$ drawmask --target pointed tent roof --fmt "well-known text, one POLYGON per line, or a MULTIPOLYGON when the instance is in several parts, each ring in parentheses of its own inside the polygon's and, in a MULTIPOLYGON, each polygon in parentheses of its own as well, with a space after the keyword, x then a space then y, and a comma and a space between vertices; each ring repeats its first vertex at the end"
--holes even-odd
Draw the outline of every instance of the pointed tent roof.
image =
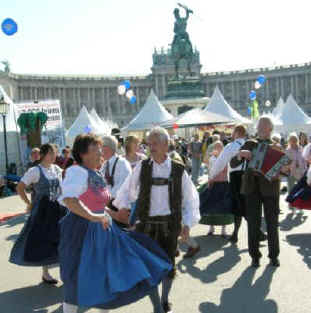
POLYGON ((166 122, 161 125, 162 126, 166 128, 173 128, 175 124, 176 125, 181 128, 188 127, 208 125, 214 124, 219 124, 232 123, 232 120, 224 116, 214 113, 206 111, 204 111, 200 108, 195 108, 179 115, 178 117, 173 119, 173 120, 166 122))
POLYGON ((88 112, 85 106, 83 106, 80 111, 78 116, 67 132, 66 135, 66 140, 67 144, 72 145, 76 136, 85 133, 88 127, 89 131, 99 135, 104 135, 105 133, 101 130, 99 126, 95 120, 88 112))
POLYGON ((130 123, 121 130, 122 132, 135 131, 139 131, 146 130, 159 125, 164 122, 173 118, 173 117, 164 107, 160 102, 155 94, 153 90, 151 90, 146 102, 143 107, 133 120, 131 120, 130 123))
POLYGON ((284 127, 288 128, 291 127, 300 127, 304 125, 308 125, 311 124, 311 118, 300 108, 292 95, 293 94, 290 94, 287 99, 284 105, 283 106, 282 105, 278 114, 278 118, 283 122, 284 127))
POLYGON ((204 110, 205 111, 215 113, 226 117, 236 122, 248 124, 252 123, 249 119, 245 118, 232 108, 229 104, 225 99, 220 90, 218 86, 216 86, 210 101, 204 110))
POLYGON ((276 107, 273 109, 272 114, 275 116, 279 115, 280 112, 284 104, 284 101, 282 97, 281 96, 277 103, 276 107))
POLYGON ((110 135, 111 131, 112 128, 117 127, 118 127, 117 124, 114 123, 108 120, 102 120, 97 113, 95 109, 96 108, 93 108, 90 113, 91 117, 96 121, 98 125, 100 130, 105 133, 105 134, 110 135))
MULTIPOLYGON (((16 118, 15 104, 13 102, 7 94, 2 86, 0 84, 0 96, 1 94, 4 96, 4 100, 10 105, 8 114, 6 117, 6 131, 9 132, 17 132, 18 130, 16 118)), ((1 117, 0 128, 0 132, 3 132, 3 126, 2 119, 1 117)))

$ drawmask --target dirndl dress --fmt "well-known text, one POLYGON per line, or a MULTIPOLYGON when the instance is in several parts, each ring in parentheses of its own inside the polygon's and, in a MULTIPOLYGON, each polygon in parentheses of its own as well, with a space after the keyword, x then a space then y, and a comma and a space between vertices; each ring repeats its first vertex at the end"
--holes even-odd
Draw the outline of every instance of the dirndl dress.
POLYGON ((227 173, 227 168, 225 168, 220 174, 216 176, 215 181, 209 189, 207 182, 200 192, 200 209, 201 217, 200 224, 211 225, 228 225, 234 223, 234 217, 232 213, 233 205, 233 201, 231 189, 230 185, 226 179, 227 173))
MULTIPOLYGON (((143 234, 121 230, 107 214, 110 221, 110 227, 105 231, 100 223, 92 222, 73 213, 69 213, 61 222, 61 239, 59 248, 61 276, 64 283, 64 302, 83 307, 93 307, 105 309, 114 309, 135 302, 147 295, 152 289, 156 287, 172 268, 170 261, 162 249, 152 240, 143 234)), ((102 175, 98 172, 78 166, 74 166, 68 169, 62 188, 63 192, 62 198, 66 197, 66 184, 74 178, 78 184, 79 178, 72 173, 77 171, 77 167, 87 172, 87 186, 86 191, 78 197, 92 212, 106 214, 104 209, 110 200, 110 196, 102 175)))
POLYGON ((307 175, 305 174, 300 180, 293 188, 290 192, 286 199, 286 201, 290 203, 291 207, 292 207, 300 209, 304 209, 311 210, 311 188, 307 183, 307 175))
POLYGON ((29 216, 11 251, 9 261, 15 264, 25 266, 40 266, 56 264, 59 260, 58 255, 58 246, 60 238, 59 222, 67 213, 67 209, 59 204, 57 200, 60 194, 60 189, 61 175, 52 179, 48 179, 43 172, 41 166, 38 166, 40 173, 39 182, 33 185, 34 192, 33 207, 29 216))

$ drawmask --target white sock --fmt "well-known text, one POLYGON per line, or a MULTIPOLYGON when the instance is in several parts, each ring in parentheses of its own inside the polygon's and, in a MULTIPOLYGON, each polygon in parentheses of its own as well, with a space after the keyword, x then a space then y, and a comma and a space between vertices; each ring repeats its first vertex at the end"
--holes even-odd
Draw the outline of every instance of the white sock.
POLYGON ((78 311, 78 306, 70 304, 64 302, 63 305, 63 313, 77 313, 78 311))
POLYGON ((43 266, 42 269, 42 274, 44 278, 49 280, 54 279, 49 273, 49 266, 43 266))

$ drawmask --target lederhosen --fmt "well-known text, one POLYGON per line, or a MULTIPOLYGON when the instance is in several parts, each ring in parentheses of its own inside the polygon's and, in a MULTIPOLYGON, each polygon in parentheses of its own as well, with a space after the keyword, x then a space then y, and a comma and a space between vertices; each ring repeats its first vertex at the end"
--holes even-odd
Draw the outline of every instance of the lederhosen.
POLYGON ((139 222, 136 226, 137 231, 144 233, 156 241, 169 257, 174 267, 172 271, 170 272, 169 277, 174 278, 176 272, 175 263, 175 259, 178 237, 181 231, 182 223, 182 177, 184 170, 184 166, 176 161, 172 160, 172 167, 170 177, 166 178, 152 177, 153 161, 150 159, 142 161, 140 177, 140 190, 137 202, 136 210, 139 222), (151 192, 152 185, 162 186, 167 185, 169 192, 169 202, 171 214, 166 216, 158 216, 150 217, 149 214, 150 210, 151 192))

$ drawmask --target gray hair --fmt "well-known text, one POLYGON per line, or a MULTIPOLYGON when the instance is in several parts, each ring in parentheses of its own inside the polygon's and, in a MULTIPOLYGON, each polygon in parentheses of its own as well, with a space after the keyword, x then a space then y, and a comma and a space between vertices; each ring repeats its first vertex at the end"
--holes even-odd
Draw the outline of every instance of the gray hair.
POLYGON ((118 147, 118 142, 116 138, 117 137, 111 136, 104 136, 102 139, 103 143, 103 146, 107 146, 108 147, 114 152, 116 152, 118 147))
POLYGON ((161 142, 169 143, 170 139, 170 136, 166 129, 165 129, 161 127, 156 127, 152 129, 151 128, 150 134, 149 132, 148 138, 155 136, 158 137, 161 142))

